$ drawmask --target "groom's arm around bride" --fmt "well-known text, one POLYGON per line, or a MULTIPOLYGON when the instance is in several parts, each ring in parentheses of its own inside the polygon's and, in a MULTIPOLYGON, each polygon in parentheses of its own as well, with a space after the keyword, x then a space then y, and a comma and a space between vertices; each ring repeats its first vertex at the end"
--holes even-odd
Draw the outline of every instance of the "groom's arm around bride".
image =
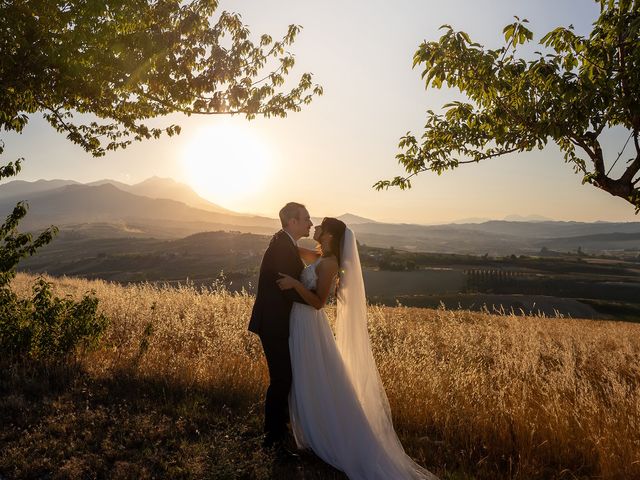
POLYGON ((280 278, 279 272, 284 273, 298 279, 304 266, 298 254, 297 248, 284 230, 280 230, 272 238, 262 260, 259 277, 256 297, 249 326, 249 330, 259 335, 280 336, 288 337, 288 331, 289 315, 293 302, 306 303, 294 289, 280 290, 277 283, 280 278))

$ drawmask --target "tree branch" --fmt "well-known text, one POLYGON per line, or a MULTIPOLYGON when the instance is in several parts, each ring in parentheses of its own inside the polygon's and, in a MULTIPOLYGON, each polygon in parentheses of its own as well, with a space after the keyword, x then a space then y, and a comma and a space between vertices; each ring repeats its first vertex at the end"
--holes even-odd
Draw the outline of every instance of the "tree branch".
POLYGON ((618 161, 621 157, 628 143, 633 135, 633 131, 629 136, 623 147, 623 148, 619 153, 616 159, 606 173, 607 177, 608 176, 618 161))
MULTIPOLYGON (((582 148, 589 156, 593 162, 597 169, 598 165, 596 165, 596 154, 587 144, 584 140, 579 137, 575 136, 570 136, 569 139, 576 145, 582 148)), ((604 166, 602 163, 600 170, 604 175, 604 166)))
POLYGON ((224 114, 225 115, 231 115, 236 114, 247 113, 246 110, 220 111, 203 111, 180 107, 160 98, 145 92, 140 91, 139 95, 145 98, 155 102, 161 105, 166 108, 189 115, 195 114, 218 115, 224 114))
POLYGON ((480 161, 497 157, 507 154, 516 152, 516 151, 520 150, 520 146, 517 146, 510 149, 503 150, 498 152, 481 156, 476 159, 464 161, 459 161, 458 164, 465 164, 476 163, 480 161))
POLYGON ((634 185, 633 179, 640 170, 640 147, 638 144, 638 131, 634 130, 632 133, 637 154, 635 159, 633 161, 627 168, 622 176, 621 175, 620 181, 634 185))
POLYGON ((633 185, 636 184, 632 181, 635 176, 640 170, 640 156, 635 158, 635 159, 629 166, 621 177, 620 176, 620 181, 624 183, 629 183, 633 185))
POLYGON ((43 110, 51 112, 57 119, 64 128, 62 129, 70 133, 73 131, 73 126, 66 123, 62 117, 59 112, 59 108, 52 107, 37 99, 35 101, 43 110))
POLYGON ((276 75, 284 71, 284 65, 281 65, 278 69, 274 70, 264 77, 251 83, 251 87, 253 87, 272 77, 272 75, 276 75))
MULTIPOLYGON (((519 147, 513 147, 515 148, 505 150, 491 154, 487 154, 476 159, 470 160, 458 161, 457 165, 476 163, 485 160, 498 157, 506 154, 513 153, 519 150, 519 147)), ((433 169, 428 167, 424 167, 406 177, 402 177, 402 181, 406 181, 415 176, 419 174, 433 169)))

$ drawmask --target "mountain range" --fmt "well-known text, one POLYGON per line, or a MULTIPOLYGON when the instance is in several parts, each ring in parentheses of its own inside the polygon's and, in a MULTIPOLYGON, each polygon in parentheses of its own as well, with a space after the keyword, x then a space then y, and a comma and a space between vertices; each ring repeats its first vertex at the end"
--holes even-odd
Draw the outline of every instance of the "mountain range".
POLYGON ((136 184, 132 185, 113 180, 106 179, 84 184, 71 180, 38 180, 33 182, 21 181, 12 181, 0 186, 0 201, 7 199, 29 199, 33 196, 45 192, 53 192, 69 186, 86 186, 91 187, 95 186, 110 185, 122 191, 141 196, 157 199, 169 199, 178 201, 193 207, 213 212, 240 215, 204 199, 188 186, 168 178, 161 178, 155 176, 136 184))
MULTIPOLYGON (((204 231, 237 231, 249 233, 271 234, 281 227, 278 219, 234 212, 203 199, 188 186, 170 179, 152 177, 140 183, 131 185, 111 180, 103 180, 86 184, 70 180, 11 181, 0 185, 0 214, 7 215, 19 200, 27 200, 30 206, 29 213, 20 225, 21 230, 35 231, 54 224, 67 234, 79 235, 88 238, 178 238, 204 231)), ((349 213, 338 216, 354 230, 360 242, 372 246, 421 251, 480 254, 536 253, 543 247, 565 251, 575 251, 579 246, 585 251, 640 251, 640 222, 611 223, 607 222, 567 222, 553 221, 537 216, 512 216, 507 220, 494 220, 470 219, 465 223, 438 225, 399 224, 379 222, 349 213)), ((321 219, 313 217, 316 225, 321 219)))

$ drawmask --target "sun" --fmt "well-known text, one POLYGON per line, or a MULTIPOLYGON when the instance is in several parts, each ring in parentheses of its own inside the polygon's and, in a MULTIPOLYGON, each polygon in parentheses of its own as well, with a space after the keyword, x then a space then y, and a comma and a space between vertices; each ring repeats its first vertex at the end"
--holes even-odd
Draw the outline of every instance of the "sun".
POLYGON ((268 147, 248 128, 234 125, 217 125, 199 129, 194 135, 185 148, 182 160, 187 180, 197 193, 208 200, 229 208, 239 207, 247 197, 255 195, 264 189, 270 172, 271 156, 268 147))

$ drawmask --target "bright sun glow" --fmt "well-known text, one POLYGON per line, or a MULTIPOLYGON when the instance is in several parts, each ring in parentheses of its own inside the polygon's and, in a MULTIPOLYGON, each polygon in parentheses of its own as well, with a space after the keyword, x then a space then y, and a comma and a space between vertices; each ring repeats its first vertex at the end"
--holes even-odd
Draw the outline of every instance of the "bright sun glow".
POLYGON ((197 193, 213 202, 229 208, 238 208, 248 196, 254 195, 263 189, 270 171, 271 158, 268 150, 248 128, 231 125, 209 126, 197 131, 185 149, 183 160, 187 180, 197 193))

